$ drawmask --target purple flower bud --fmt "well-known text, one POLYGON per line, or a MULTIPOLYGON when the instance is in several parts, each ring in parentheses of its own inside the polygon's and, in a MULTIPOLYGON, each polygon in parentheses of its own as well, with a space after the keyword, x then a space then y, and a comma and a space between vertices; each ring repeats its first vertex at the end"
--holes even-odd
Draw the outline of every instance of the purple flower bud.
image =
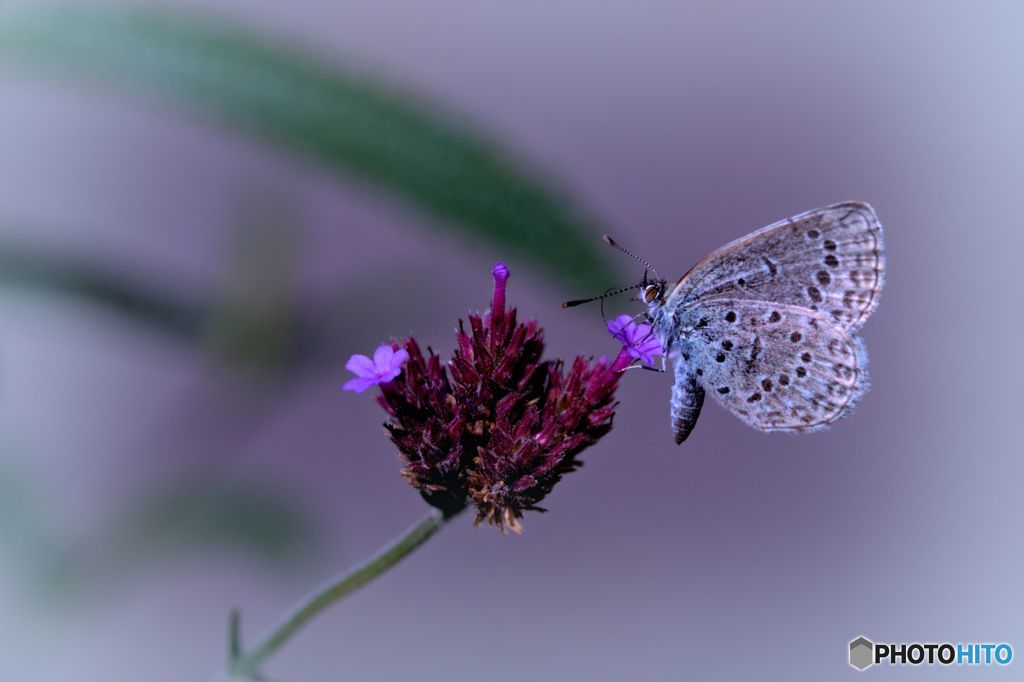
POLYGON ((492 315, 497 316, 503 316, 505 309, 505 299, 506 283, 510 276, 510 272, 508 268, 504 263, 499 261, 495 265, 492 270, 492 274, 495 283, 492 306, 492 315))
MULTIPOLYGON (((459 322, 453 358, 445 364, 430 349, 425 357, 413 337, 390 347, 394 357, 405 354, 404 365, 389 381, 377 381, 377 364, 371 377, 381 386, 379 401, 390 417, 385 425, 404 465, 402 475, 434 506, 451 516, 472 502, 476 508, 476 522, 520 532, 523 511, 542 510, 539 505, 563 475, 579 467, 579 454, 610 431, 617 402, 613 399, 622 370, 634 359, 625 347, 613 361, 576 358, 567 371, 560 360, 542 361, 543 332, 536 321, 518 322, 516 309, 505 309, 505 292, 510 270, 500 262, 493 267, 494 291, 490 315, 469 315, 467 323, 459 322)), ((370 367, 361 359, 356 366, 366 374, 370 367)))

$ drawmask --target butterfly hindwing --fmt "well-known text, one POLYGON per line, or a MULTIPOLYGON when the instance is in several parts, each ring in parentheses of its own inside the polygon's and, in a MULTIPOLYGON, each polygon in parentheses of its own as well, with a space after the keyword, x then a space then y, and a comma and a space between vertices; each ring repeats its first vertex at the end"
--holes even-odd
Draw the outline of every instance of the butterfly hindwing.
POLYGON ((758 230, 717 250, 701 261, 679 280, 666 302, 669 307, 689 307, 718 298, 758 300, 803 307, 818 311, 840 329, 850 331, 857 329, 876 307, 884 278, 884 255, 881 226, 873 209, 865 203, 848 202, 805 213, 758 230))
POLYGON ((701 302, 699 306, 681 312, 682 329, 693 329, 673 342, 676 362, 688 368, 681 373, 677 368, 677 383, 689 373, 725 407, 755 428, 767 431, 814 431, 824 427, 847 414, 867 388, 867 356, 861 341, 837 326, 834 321, 813 310, 761 301, 720 298, 701 302))

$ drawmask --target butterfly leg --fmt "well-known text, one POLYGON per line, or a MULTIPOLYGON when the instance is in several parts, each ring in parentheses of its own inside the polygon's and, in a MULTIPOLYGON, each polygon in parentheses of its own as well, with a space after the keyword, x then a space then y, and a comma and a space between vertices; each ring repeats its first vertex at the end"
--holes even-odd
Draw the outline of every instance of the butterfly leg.
POLYGON ((675 380, 672 391, 671 410, 671 422, 676 444, 680 444, 688 437, 695 425, 700 413, 704 399, 705 392, 696 375, 681 358, 676 357, 673 362, 675 374, 675 380))
POLYGON ((660 373, 664 373, 667 371, 664 367, 660 369, 651 366, 640 364, 632 364, 619 371, 622 372, 629 370, 638 369, 660 373))

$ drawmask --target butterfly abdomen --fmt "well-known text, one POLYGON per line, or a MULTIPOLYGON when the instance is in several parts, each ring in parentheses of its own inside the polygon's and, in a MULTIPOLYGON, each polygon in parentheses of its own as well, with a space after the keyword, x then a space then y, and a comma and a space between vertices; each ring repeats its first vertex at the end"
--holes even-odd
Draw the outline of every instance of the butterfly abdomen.
POLYGON ((697 421, 703 404, 705 393, 696 374, 682 357, 674 357, 674 364, 675 380, 672 391, 671 408, 671 422, 676 444, 680 444, 686 439, 693 429, 697 421))

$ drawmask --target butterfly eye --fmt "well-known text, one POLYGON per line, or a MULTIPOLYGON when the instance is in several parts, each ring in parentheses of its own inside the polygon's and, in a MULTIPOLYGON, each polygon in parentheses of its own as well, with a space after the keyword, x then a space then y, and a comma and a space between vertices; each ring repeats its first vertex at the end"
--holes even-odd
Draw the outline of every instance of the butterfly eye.
POLYGON ((649 285, 644 288, 643 295, 644 301, 647 303, 652 303, 659 297, 660 293, 660 285, 649 285))

